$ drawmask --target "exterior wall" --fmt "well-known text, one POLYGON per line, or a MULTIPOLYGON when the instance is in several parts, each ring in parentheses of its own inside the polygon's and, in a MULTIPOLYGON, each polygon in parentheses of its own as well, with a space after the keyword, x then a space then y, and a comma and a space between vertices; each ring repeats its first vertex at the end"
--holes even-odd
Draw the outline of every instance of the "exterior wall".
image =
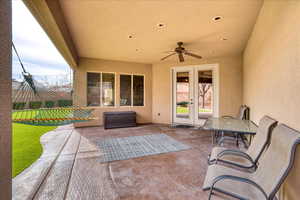
POLYGON ((153 94, 153 110, 152 123, 164 123, 168 124, 171 123, 171 97, 172 93, 171 76, 171 72, 170 74, 171 67, 180 66, 184 66, 205 64, 209 64, 218 63, 220 68, 220 86, 219 90, 220 94, 219 99, 219 109, 220 115, 236 115, 238 109, 242 102, 242 59, 241 55, 232 56, 205 60, 195 61, 187 61, 183 63, 161 63, 153 64, 152 70, 153 70, 152 92, 153 94), (160 116, 157 114, 160 113, 160 116))
POLYGON ((11 137, 12 133, 11 124, 11 104, 12 106, 11 97, 12 82, 11 79, 12 75, 11 74, 12 67, 11 58, 11 33, 12 35, 11 26, 11 1, 5 0, 0 2, 0 45, 0 103, 1 101, 0 108, 0 199, 11 199, 11 167, 12 169, 11 160, 11 137))
POLYGON ((115 107, 95 107, 95 116, 100 119, 89 122, 81 123, 77 123, 76 126, 102 125, 103 121, 102 116, 105 111, 137 111, 137 123, 152 123, 152 66, 148 64, 143 64, 127 62, 115 61, 101 60, 97 59, 81 58, 77 69, 76 70, 74 78, 74 103, 82 106, 86 106, 87 100, 87 72, 116 72, 115 81, 116 85, 115 87, 116 91, 115 107), (145 106, 123 107, 119 107, 120 101, 120 73, 126 73, 141 74, 145 75, 145 98, 144 102, 145 106))
MULTIPOLYGON (((250 38, 246 49, 244 53, 244 60, 243 75, 244 79, 243 96, 244 103, 250 106, 251 110, 251 119, 257 122, 263 115, 267 114, 283 123, 285 123, 293 128, 300 130, 300 120, 299 116, 300 110, 299 104, 300 100, 300 25, 299 21, 300 17, 300 1, 288 0, 265 0, 253 32, 250 38)), ((281 192, 280 199, 285 199, 294 200, 299 199, 300 193, 300 148, 298 148, 296 155, 295 165, 287 180, 282 188, 281 192)))

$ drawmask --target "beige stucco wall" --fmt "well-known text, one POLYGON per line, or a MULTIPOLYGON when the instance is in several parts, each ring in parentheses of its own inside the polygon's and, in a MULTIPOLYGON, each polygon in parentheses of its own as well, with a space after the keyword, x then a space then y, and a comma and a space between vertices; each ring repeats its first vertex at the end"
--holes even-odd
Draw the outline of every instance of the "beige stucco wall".
POLYGON ((76 126, 102 125, 103 121, 102 116, 104 111, 126 111, 131 110, 137 112, 137 123, 151 123, 152 119, 152 66, 148 64, 143 64, 127 62, 115 61, 101 60, 97 59, 81 58, 78 67, 75 72, 74 83, 75 97, 74 101, 76 105, 86 106, 86 102, 87 98, 86 94, 87 90, 87 83, 86 76, 87 72, 116 72, 116 92, 115 107, 95 107, 95 115, 99 119, 89 122, 81 123, 77 123, 76 126), (120 99, 120 88, 119 77, 120 73, 132 74, 141 74, 145 75, 145 100, 144 102, 145 106, 123 107, 119 107, 120 99))
POLYGON ((113 111, 132 110, 136 111, 138 116, 137 119, 138 123, 164 123, 169 124, 171 123, 170 119, 171 115, 170 109, 171 99, 171 77, 170 73, 171 67, 178 66, 183 66, 218 63, 220 68, 220 100, 220 106, 219 107, 220 115, 235 115, 242 102, 242 62, 241 55, 234 56, 231 56, 198 61, 187 61, 183 64, 178 62, 174 63, 164 62, 151 65, 127 62, 102 60, 97 59, 81 58, 77 69, 76 70, 74 79, 75 103, 82 106, 86 106, 86 91, 87 87, 86 76, 86 72, 116 72, 116 106, 103 108, 99 107, 95 107, 95 115, 100 119, 85 123, 77 123, 76 126, 102 125, 102 114, 106 111, 113 111), (126 73, 145 74, 145 107, 119 107, 119 73, 126 73), (159 112, 161 116, 157 116, 159 112))
MULTIPOLYGON (((244 79, 243 96, 244 103, 250 106, 251 110, 251 119, 257 122, 265 114, 270 115, 281 122, 285 123, 293 128, 300 130, 300 64, 300 1, 290 0, 265 0, 256 24, 244 54, 244 60, 243 75, 244 79)), ((300 193, 300 150, 297 151, 295 166, 285 184, 281 194, 281 199, 285 199, 294 200, 299 199, 300 193)))
POLYGON ((177 63, 168 63, 168 62, 153 64, 152 71, 153 69, 153 80, 152 84, 153 102, 153 114, 152 119, 153 123, 171 123, 171 109, 170 105, 172 92, 171 77, 170 71, 172 67, 179 66, 199 65, 204 64, 213 64, 218 63, 220 68, 219 67, 220 79, 220 86, 219 90, 220 94, 219 101, 219 111, 220 115, 236 115, 238 109, 242 102, 242 58, 240 54, 235 56, 231 56, 219 58, 209 59, 208 60, 204 59, 199 61, 187 61, 183 63, 175 62, 177 63), (160 116, 157 114, 160 113, 160 116))

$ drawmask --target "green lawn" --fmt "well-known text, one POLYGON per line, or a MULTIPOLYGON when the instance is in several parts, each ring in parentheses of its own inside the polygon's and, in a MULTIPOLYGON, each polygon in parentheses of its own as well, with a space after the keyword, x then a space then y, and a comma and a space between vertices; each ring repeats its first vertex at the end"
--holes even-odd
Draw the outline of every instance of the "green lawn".
POLYGON ((13 178, 17 175, 32 164, 33 162, 39 158, 42 152, 42 147, 40 143, 40 138, 43 134, 56 128, 57 127, 51 126, 52 127, 46 126, 33 126, 14 123, 13 124, 13 150, 12 148, 13 154, 13 178))
MULTIPOLYGON (((177 107, 176 109, 177 113, 181 114, 185 114, 188 113, 188 108, 186 107, 177 107)), ((204 113, 202 112, 207 113, 212 111, 209 109, 205 109, 199 108, 199 113, 204 113)))

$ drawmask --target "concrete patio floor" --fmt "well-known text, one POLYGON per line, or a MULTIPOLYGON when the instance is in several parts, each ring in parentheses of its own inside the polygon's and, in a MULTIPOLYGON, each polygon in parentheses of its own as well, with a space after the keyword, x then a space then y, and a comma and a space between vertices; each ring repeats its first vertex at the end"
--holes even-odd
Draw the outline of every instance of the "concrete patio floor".
MULTIPOLYGON (((69 199, 74 200, 82 199, 87 200, 94 199, 113 200, 117 199, 128 200, 203 200, 208 199, 208 192, 204 192, 201 188, 204 180, 207 168, 207 157, 212 148, 211 143, 211 133, 188 128, 173 128, 163 125, 145 125, 140 127, 104 130, 103 127, 76 128, 75 130, 72 126, 64 126, 57 129, 42 136, 41 140, 44 150, 42 156, 34 164, 19 175, 13 181, 13 199, 58 199, 69 199), (95 141, 105 138, 116 137, 122 137, 153 134, 158 134, 164 133, 179 141, 192 147, 191 149, 187 150, 137 158, 126 160, 107 163, 100 163, 99 159, 102 155, 100 150, 95 145, 95 141)), ((215 194, 214 199, 230 199, 215 194)))

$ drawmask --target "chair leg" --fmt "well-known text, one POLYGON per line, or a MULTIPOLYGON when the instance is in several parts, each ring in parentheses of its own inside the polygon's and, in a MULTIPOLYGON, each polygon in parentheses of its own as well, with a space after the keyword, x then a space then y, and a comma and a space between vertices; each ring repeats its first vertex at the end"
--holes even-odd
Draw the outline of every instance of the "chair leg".
POLYGON ((208 200, 212 200, 211 199, 213 192, 213 186, 210 190, 210 191, 209 195, 208 200))
POLYGON ((237 132, 236 135, 236 146, 239 147, 239 138, 237 132))

